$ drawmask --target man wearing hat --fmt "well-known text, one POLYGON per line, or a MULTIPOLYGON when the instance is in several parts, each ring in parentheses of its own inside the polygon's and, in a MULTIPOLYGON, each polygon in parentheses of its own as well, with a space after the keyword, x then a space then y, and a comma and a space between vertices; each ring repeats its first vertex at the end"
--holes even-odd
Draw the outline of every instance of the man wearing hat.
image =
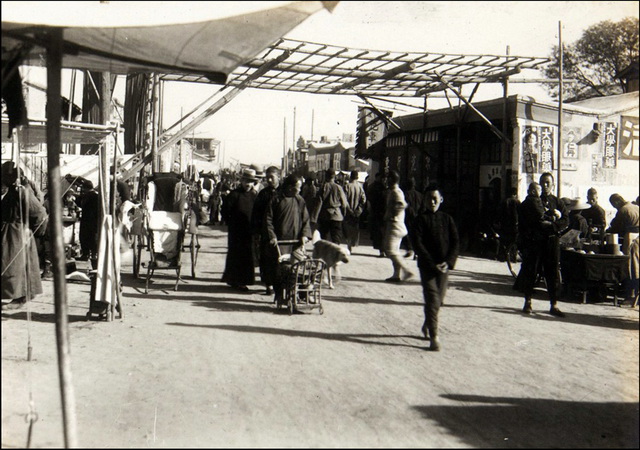
POLYGON ((586 219, 582 216, 582 212, 589 209, 590 205, 579 201, 578 199, 570 199, 565 197, 561 199, 569 212, 569 226, 561 233, 564 235, 570 230, 578 230, 580 233, 578 238, 587 238, 589 231, 589 226, 586 219))
POLYGON ((253 208, 257 194, 253 187, 258 181, 255 169, 246 168, 241 171, 240 185, 226 196, 222 205, 221 214, 223 219, 228 226, 228 249, 222 281, 234 288, 241 291, 249 291, 247 286, 255 283, 255 277, 251 220, 253 208))

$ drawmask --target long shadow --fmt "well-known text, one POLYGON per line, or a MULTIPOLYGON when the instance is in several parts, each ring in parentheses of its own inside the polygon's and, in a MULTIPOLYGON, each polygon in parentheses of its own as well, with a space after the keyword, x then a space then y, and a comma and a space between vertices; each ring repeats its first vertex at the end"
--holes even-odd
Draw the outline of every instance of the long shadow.
MULTIPOLYGON (((536 310, 534 305, 534 313, 525 317, 535 320, 552 321, 569 323, 578 325, 593 326, 607 328, 626 330, 639 330, 639 321, 623 318, 602 316, 594 314, 586 314, 570 312, 566 313, 564 318, 558 318, 549 314, 548 304, 541 310, 536 310)), ((510 310, 506 308, 501 309, 493 308, 496 312, 522 315, 520 307, 510 310)))
MULTIPOLYGON (((173 296, 167 291, 167 297, 157 296, 142 293, 126 295, 124 302, 128 299, 137 299, 141 301, 156 301, 160 300, 167 301, 187 301, 192 302, 194 306, 206 307, 212 310, 224 312, 255 312, 278 313, 270 299, 266 298, 258 300, 248 297, 244 298, 232 297, 222 298, 224 297, 198 296, 173 296)), ((243 295, 236 292, 234 294, 243 295)))
POLYGON ((393 339, 414 339, 416 336, 379 334, 363 334, 327 333, 288 329, 234 325, 200 325, 181 323, 166 323, 169 325, 189 327, 198 327, 231 331, 246 333, 255 333, 307 338, 346 342, 363 344, 398 347, 405 347, 425 350, 425 346, 420 346, 402 343, 377 341, 377 339, 382 339, 386 340, 393 339))
POLYGON ((441 397, 461 403, 453 406, 413 406, 426 419, 435 421, 452 435, 461 439, 469 447, 478 448, 638 448, 638 424, 639 418, 637 402, 610 402, 602 403, 541 399, 448 394, 441 397))
MULTIPOLYGON (((56 323, 56 318, 55 313, 44 313, 32 312, 31 315, 30 321, 34 322, 43 323, 56 323)), ((21 312, 8 313, 2 312, 2 320, 22 320, 26 321, 28 320, 26 311, 19 311, 21 312)), ((69 323, 78 322, 84 322, 89 321, 84 312, 82 315, 68 315, 67 319, 69 323)), ((87 305, 87 311, 89 310, 87 305)))
POLYGON ((522 294, 512 289, 512 285, 498 284, 490 282, 477 281, 473 281, 451 280, 449 284, 449 289, 459 290, 468 292, 508 297, 522 297, 522 294))
POLYGON ((368 298, 350 297, 342 297, 324 296, 323 294, 323 301, 330 302, 346 303, 369 304, 391 305, 406 306, 422 306, 424 302, 415 302, 397 301, 385 299, 368 298))
POLYGON ((384 278, 378 279, 364 278, 360 278, 349 276, 343 276, 342 279, 344 281, 351 281, 369 283, 382 283, 395 286, 420 285, 420 281, 419 278, 415 277, 409 280, 401 282, 395 283, 391 282, 387 282, 384 278))

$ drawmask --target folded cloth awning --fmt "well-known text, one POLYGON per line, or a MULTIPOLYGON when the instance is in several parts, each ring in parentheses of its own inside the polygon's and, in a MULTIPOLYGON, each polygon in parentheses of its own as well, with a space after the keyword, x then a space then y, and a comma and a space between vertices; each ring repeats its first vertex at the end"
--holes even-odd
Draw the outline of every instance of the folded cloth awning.
MULTIPOLYGON (((61 144, 98 144, 103 142, 107 136, 115 131, 115 127, 74 122, 62 121, 60 129, 60 138, 61 144)), ((46 133, 46 121, 42 120, 29 120, 27 125, 18 129, 18 139, 21 144, 28 146, 39 144, 46 144, 47 140, 46 133)), ((9 135, 9 119, 2 117, 2 142, 11 142, 12 138, 9 135)))
MULTIPOLYGON (((26 44, 32 46, 23 64, 44 65, 46 60, 42 31, 49 27, 64 27, 64 48, 63 67, 124 74, 143 71, 199 74, 214 82, 225 83, 227 75, 244 62, 252 58, 294 28, 309 16, 326 6, 321 1, 274 2, 72 2, 2 1, 2 34, 3 62, 9 53, 26 44)), ((329 10, 336 2, 324 2, 329 10)))

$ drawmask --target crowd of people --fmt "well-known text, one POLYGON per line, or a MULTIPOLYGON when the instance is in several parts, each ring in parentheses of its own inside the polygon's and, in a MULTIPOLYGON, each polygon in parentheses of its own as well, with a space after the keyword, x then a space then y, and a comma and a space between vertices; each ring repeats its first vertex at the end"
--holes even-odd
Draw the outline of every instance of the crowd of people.
MULTIPOLYGON (((283 179, 279 168, 271 165, 263 174, 255 168, 248 167, 220 179, 210 174, 201 174, 197 182, 195 205, 198 224, 223 225, 227 228, 228 249, 221 281, 236 290, 244 292, 257 283, 256 270, 266 295, 272 295, 275 303, 283 300, 285 285, 279 258, 285 253, 299 259, 305 258, 305 246, 316 232, 320 238, 348 248, 350 253, 360 245, 360 235, 366 224, 372 247, 390 261, 391 275, 383 280, 389 283, 402 283, 416 276, 406 258, 416 259, 423 292, 424 310, 423 336, 430 341, 430 349, 439 351, 438 315, 446 294, 449 272, 454 269, 460 250, 460 240, 454 219, 440 208, 444 201, 444 192, 433 183, 419 191, 413 178, 402 184, 398 171, 378 172, 372 182, 359 180, 359 171, 352 171, 348 179, 336 179, 336 172, 330 169, 322 173, 322 181, 290 173, 283 179), (287 245, 280 245, 278 241, 290 241, 287 245)), ((496 208, 494 225, 503 241, 503 249, 517 241, 523 257, 522 267, 514 285, 524 296, 523 314, 531 314, 533 289, 540 272, 544 273, 550 304, 550 315, 564 317, 557 304, 561 293, 559 273, 559 244, 562 234, 573 228, 584 238, 596 233, 638 233, 638 204, 627 202, 618 194, 611 195, 610 202, 618 212, 606 229, 606 214, 599 204, 596 188, 588 189, 587 204, 556 198, 553 174, 544 172, 537 183, 530 183, 526 198, 521 203, 515 190, 496 208)), ((2 267, 2 298, 12 300, 2 305, 4 310, 21 308, 29 298, 42 292, 40 263, 34 239, 47 235, 47 210, 27 181, 17 183, 18 172, 15 167, 4 163, 2 181, 2 267), (30 244, 27 252, 19 252, 25 236, 30 244), (16 266, 11 259, 22 258, 16 266)), ((74 213, 80 216, 80 258, 94 259, 98 248, 98 222, 100 203, 98 191, 89 180, 81 179, 79 197, 66 199, 77 207, 74 213)), ((118 180, 118 198, 121 203, 131 196, 126 184, 118 180)), ((66 207, 69 215, 73 205, 66 207)))

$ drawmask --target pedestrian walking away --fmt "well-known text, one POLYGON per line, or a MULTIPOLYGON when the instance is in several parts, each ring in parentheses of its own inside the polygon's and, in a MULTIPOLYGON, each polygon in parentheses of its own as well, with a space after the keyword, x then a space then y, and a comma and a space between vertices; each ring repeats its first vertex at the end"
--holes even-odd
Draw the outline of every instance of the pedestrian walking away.
POLYGON ((353 247, 359 246, 360 229, 359 224, 361 215, 365 209, 367 200, 365 192, 359 180, 359 174, 357 170, 353 170, 350 175, 350 181, 344 186, 347 202, 347 209, 344 221, 344 232, 349 251, 352 252, 353 247))
POLYGON ((438 185, 432 184, 425 189, 423 201, 423 211, 416 219, 412 232, 412 240, 416 254, 417 254, 424 300, 424 322, 422 326, 422 333, 425 339, 430 339, 430 351, 440 351, 440 344, 438 330, 439 314, 440 308, 443 304, 448 285, 448 273, 454 269, 459 253, 459 238, 457 228, 452 217, 439 209, 444 199, 438 185))

